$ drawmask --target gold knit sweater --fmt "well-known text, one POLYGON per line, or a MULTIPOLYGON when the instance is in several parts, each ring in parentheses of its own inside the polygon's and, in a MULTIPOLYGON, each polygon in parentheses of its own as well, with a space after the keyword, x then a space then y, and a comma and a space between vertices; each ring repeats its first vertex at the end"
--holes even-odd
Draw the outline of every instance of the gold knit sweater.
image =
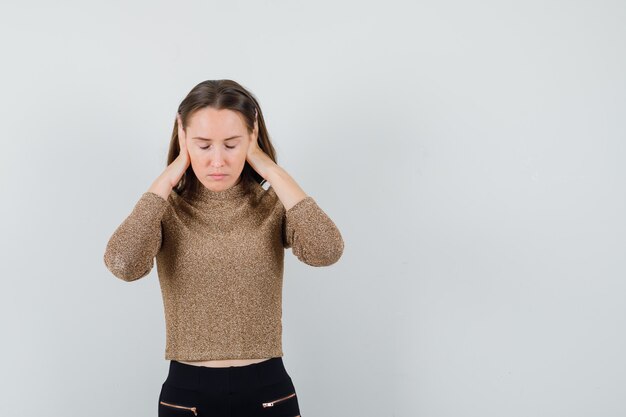
POLYGON ((213 191, 199 184, 200 192, 192 197, 172 192, 167 200, 150 191, 144 192, 130 214, 118 227, 108 241, 104 255, 104 263, 113 275, 125 281, 134 281, 148 275, 153 268, 155 256, 164 306, 166 333, 165 360, 203 360, 265 358, 282 356, 282 286, 285 248, 290 248, 299 260, 311 266, 327 266, 337 262, 343 253, 344 243, 338 228, 310 195, 286 210, 271 185, 267 190, 255 182, 248 189, 240 182, 223 191, 213 191))

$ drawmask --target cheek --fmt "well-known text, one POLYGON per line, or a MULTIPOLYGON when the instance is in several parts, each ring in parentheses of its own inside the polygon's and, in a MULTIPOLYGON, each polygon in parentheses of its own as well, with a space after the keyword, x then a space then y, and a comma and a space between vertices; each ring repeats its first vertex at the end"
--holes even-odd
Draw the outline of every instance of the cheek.
POLYGON ((188 150, 190 158, 192 164, 202 159, 202 155, 199 149, 190 149, 188 150))
POLYGON ((247 152, 247 148, 249 148, 244 144, 242 143, 238 145, 236 149, 233 150, 232 155, 234 157, 238 159, 242 157, 245 157, 247 152))
POLYGON ((236 159, 239 164, 242 165, 245 163, 247 154, 247 148, 241 147, 241 148, 238 153, 237 151, 236 159))

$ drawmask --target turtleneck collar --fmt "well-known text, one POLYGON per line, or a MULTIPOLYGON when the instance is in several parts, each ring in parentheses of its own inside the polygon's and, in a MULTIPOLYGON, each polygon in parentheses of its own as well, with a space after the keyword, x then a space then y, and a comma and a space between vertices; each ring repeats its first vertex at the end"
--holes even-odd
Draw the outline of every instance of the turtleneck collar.
POLYGON ((235 184, 229 188, 224 190, 216 191, 211 190, 205 186, 201 183, 198 183, 198 187, 197 198, 202 201, 223 200, 228 200, 236 198, 245 194, 246 188, 242 179, 238 179, 240 180, 235 184))

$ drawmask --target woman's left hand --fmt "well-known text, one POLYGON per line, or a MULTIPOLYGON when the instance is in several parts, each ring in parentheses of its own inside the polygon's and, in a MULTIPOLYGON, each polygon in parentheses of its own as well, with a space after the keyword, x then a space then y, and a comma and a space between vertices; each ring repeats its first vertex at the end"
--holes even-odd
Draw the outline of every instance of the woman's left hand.
POLYGON ((256 113, 253 131, 249 136, 249 144, 247 152, 246 159, 255 171, 265 179, 267 180, 267 176, 268 168, 275 164, 271 159, 258 145, 258 113, 256 113))

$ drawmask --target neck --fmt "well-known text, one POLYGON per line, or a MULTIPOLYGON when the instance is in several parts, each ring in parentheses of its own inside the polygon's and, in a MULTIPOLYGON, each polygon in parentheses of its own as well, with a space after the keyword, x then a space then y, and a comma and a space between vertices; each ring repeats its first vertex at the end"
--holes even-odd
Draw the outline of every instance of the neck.
POLYGON ((235 184, 228 188, 223 190, 215 191, 208 188, 200 182, 198 184, 198 189, 196 195, 198 199, 203 201, 218 200, 225 200, 234 199, 245 194, 245 189, 243 180, 242 180, 241 175, 238 180, 235 184))

